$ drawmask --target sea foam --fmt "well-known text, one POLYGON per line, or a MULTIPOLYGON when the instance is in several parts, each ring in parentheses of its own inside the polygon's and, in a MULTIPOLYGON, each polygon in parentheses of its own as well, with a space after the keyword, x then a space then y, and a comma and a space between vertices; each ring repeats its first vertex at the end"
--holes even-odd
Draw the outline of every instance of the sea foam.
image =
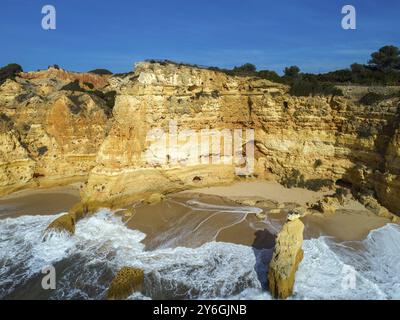
MULTIPOLYGON (((248 246, 212 241, 195 248, 176 247, 146 251, 142 242, 146 235, 140 231, 128 229, 121 220, 110 211, 102 210, 96 214, 77 222, 75 235, 71 237, 63 233, 44 241, 42 235, 46 227, 56 216, 27 216, 10 219, 0 220, 0 298, 6 297, 18 290, 33 276, 38 276, 45 265, 54 264, 57 271, 57 289, 49 295, 49 299, 103 299, 111 280, 116 271, 123 266, 132 266, 145 269, 145 280, 143 293, 131 295, 130 299, 198 298, 213 299, 272 299, 266 289, 267 266, 273 250, 257 250, 248 246)), ((399 299, 400 267, 400 226, 390 224, 371 232, 365 240, 357 243, 337 243, 332 239, 325 237, 303 241, 304 257, 297 273, 293 299, 399 299), (347 271, 351 269, 356 279, 354 288, 343 287, 342 283, 347 271)))

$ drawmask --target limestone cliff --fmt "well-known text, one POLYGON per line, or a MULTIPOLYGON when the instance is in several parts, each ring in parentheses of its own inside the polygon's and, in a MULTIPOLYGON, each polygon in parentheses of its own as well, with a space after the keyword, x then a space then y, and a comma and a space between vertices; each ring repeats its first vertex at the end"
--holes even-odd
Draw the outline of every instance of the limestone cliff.
POLYGON ((335 182, 351 185, 355 191, 370 192, 392 212, 400 214, 400 98, 387 99, 375 106, 363 106, 347 97, 294 97, 289 95, 287 86, 265 80, 246 77, 231 77, 221 72, 176 64, 143 62, 136 65, 134 72, 125 75, 111 76, 71 73, 55 69, 34 73, 22 74, 14 80, 8 80, 0 86, 0 110, 2 126, 0 137, 4 143, 1 150, 0 194, 29 186, 60 184, 76 180, 87 181, 82 193, 83 201, 111 205, 146 197, 154 193, 165 193, 184 189, 231 182, 238 176, 238 167, 247 165, 239 153, 224 158, 214 150, 216 132, 242 130, 243 134, 236 142, 244 150, 254 142, 254 171, 250 174, 256 177, 299 182, 308 186, 319 185, 328 186, 335 182), (94 94, 96 90, 117 93, 113 109, 102 96, 94 94), (63 90, 65 85, 77 80, 83 90, 63 90), (166 140, 154 139, 160 131, 170 133, 166 140), (198 161, 192 158, 195 141, 199 144, 194 153, 198 161), (248 136, 245 129, 254 129, 254 134, 248 136), (208 128, 207 133, 202 138, 198 135, 208 128), (221 160, 211 164, 209 157, 221 160))
MULTIPOLYGON (((146 63, 138 63, 134 74, 119 83, 113 83, 113 87, 118 93, 113 113, 114 121, 111 130, 101 147, 97 156, 97 166, 91 171, 84 196, 87 201, 108 201, 130 199, 134 197, 141 197, 154 192, 169 192, 194 187, 231 182, 235 177, 234 163, 225 163, 211 165, 207 162, 190 161, 191 154, 188 150, 193 141, 183 138, 177 137, 177 146, 165 154, 157 142, 152 143, 148 136, 152 129, 159 129, 170 133, 171 120, 176 122, 176 135, 183 130, 192 130, 191 137, 195 137, 201 146, 196 159, 206 159, 212 152, 208 147, 211 140, 203 141, 196 135, 204 129, 219 129, 252 128, 254 124, 252 105, 257 100, 263 100, 272 95, 284 93, 284 87, 264 80, 228 77, 223 73, 169 64, 165 65, 146 63)), ((207 137, 212 138, 212 132, 207 137)))
MULTIPOLYGON (((110 87, 118 92, 114 113, 113 127, 99 150, 95 167, 90 174, 84 197, 89 201, 107 201, 145 195, 154 192, 168 192, 181 189, 232 181, 235 177, 234 164, 194 165, 173 161, 176 154, 164 155, 147 137, 152 128, 161 128, 166 132, 171 120, 176 121, 178 130, 190 129, 196 132, 206 128, 221 129, 254 128, 255 158, 254 176, 280 179, 298 172, 305 181, 326 181, 334 182, 338 180, 352 184, 355 189, 371 189, 383 204, 396 213, 400 213, 399 138, 399 99, 390 99, 372 107, 363 106, 343 97, 294 97, 287 94, 287 87, 264 80, 244 77, 231 77, 219 72, 171 64, 149 63, 138 63, 135 72, 122 79, 110 81, 110 87), (156 157, 170 157, 165 163, 156 157)), ((187 140, 182 140, 181 145, 187 144, 187 140)))
MULTIPOLYGON (((38 73, 22 74, 14 80, 8 80, 0 86, 0 137, 1 141, 0 154, 0 194, 5 194, 25 187, 49 186, 86 180, 89 172, 94 165, 97 152, 107 133, 109 120, 106 103, 94 95, 78 91, 63 90, 64 86, 74 80, 73 75, 61 70, 52 69, 38 73)), ((100 76, 88 75, 86 80, 100 76)))

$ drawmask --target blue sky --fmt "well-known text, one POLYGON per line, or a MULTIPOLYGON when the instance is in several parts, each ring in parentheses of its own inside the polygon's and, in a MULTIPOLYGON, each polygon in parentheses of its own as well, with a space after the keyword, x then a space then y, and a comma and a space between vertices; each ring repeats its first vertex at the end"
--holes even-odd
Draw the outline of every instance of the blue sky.
POLYGON ((366 63, 371 53, 386 44, 400 45, 400 0, 318 0, 163 0, 125 0, 102 1, 86 0, 2 0, 0 4, 0 28, 1 32, 0 65, 15 62, 21 64, 25 70, 35 70, 55 63, 68 70, 85 71, 96 68, 107 68, 114 72, 123 72, 132 70, 134 62, 150 58, 168 59, 211 66, 230 67, 248 62, 254 63, 260 69, 268 69, 281 72, 285 66, 297 65, 305 72, 322 72, 347 67, 354 62, 366 63), (357 30, 343 30, 341 26, 341 8, 348 3, 354 5, 357 11, 357 30), (55 5, 57 12, 57 30, 44 31, 41 27, 42 7, 47 4, 55 5))

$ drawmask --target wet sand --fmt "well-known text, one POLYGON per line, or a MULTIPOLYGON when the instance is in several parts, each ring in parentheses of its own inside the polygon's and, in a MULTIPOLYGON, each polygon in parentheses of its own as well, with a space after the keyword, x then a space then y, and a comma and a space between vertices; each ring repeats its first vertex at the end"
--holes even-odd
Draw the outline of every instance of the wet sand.
MULTIPOLYGON (((369 211, 361 204, 354 200, 350 200, 338 210, 335 214, 327 215, 317 213, 301 218, 305 225, 304 237, 307 239, 322 236, 329 236, 333 237, 339 241, 350 241, 363 240, 371 230, 379 228, 391 222, 389 219, 377 216, 369 211)), ((264 212, 267 213, 265 221, 269 221, 267 230, 272 230, 274 234, 279 231, 280 227, 285 221, 287 213, 291 203, 296 203, 303 206, 316 201, 325 195, 333 192, 318 192, 297 188, 288 189, 278 183, 270 181, 260 182, 241 182, 230 186, 212 187, 208 188, 196 189, 196 192, 206 195, 217 195, 223 197, 227 197, 232 200, 255 199, 266 199, 285 204, 284 208, 278 213, 270 213, 269 210, 264 208, 264 212)), ((240 237, 243 229, 242 225, 235 225, 228 230, 240 237)), ((179 194, 189 194, 194 191, 184 191, 179 194)), ((257 244, 257 237, 253 240, 257 244)), ((258 219, 259 224, 263 222, 258 219)), ((258 238, 262 238, 260 234, 258 238)))
MULTIPOLYGON (((180 246, 197 247, 209 241, 220 241, 251 246, 258 248, 273 248, 276 235, 285 221, 288 211, 297 204, 304 206, 317 200, 327 193, 317 192, 296 188, 288 189, 277 183, 268 181, 264 182, 241 182, 228 186, 204 188, 168 195, 164 201, 151 205, 143 203, 138 203, 124 210, 119 210, 118 214, 122 215, 128 227, 144 232, 147 236, 144 242, 147 250, 180 246), (261 205, 245 205, 237 203, 245 199, 268 200, 261 205), (265 215, 265 219, 256 216, 257 212, 265 215)), ((356 201, 350 201, 333 215, 314 214, 302 218, 305 225, 305 239, 324 235, 334 237, 340 241, 361 240, 373 229, 380 228, 391 221, 373 214, 356 201)), ((65 212, 79 201, 79 185, 74 185, 48 189, 21 191, 0 199, 0 219, 25 215, 44 215, 65 212)))
POLYGON ((329 192, 316 192, 305 189, 297 188, 293 188, 289 189, 276 182, 270 181, 256 181, 252 182, 239 182, 232 185, 226 186, 202 188, 189 191, 184 191, 180 193, 191 193, 193 192, 211 195, 216 195, 232 199, 251 198, 270 199, 281 203, 288 202, 293 202, 302 205, 306 205, 307 202, 313 202, 329 192))
POLYGON ((35 190, 23 190, 4 197, 0 198, 0 219, 13 218, 24 215, 47 215, 60 213, 68 211, 70 208, 80 200, 79 191, 79 186, 75 184, 69 186, 35 190))
MULTIPOLYGON (((266 225, 255 216, 254 208, 246 206, 241 206, 231 200, 217 196, 191 193, 189 194, 178 194, 169 196, 163 201, 152 205, 142 204, 137 206, 132 210, 118 212, 124 217, 129 228, 140 230, 147 235, 143 242, 148 250, 181 246, 195 248, 211 241, 220 241, 253 246, 260 248, 273 248, 275 236, 266 229, 266 225)), ((264 210, 255 208, 258 213, 264 210)))

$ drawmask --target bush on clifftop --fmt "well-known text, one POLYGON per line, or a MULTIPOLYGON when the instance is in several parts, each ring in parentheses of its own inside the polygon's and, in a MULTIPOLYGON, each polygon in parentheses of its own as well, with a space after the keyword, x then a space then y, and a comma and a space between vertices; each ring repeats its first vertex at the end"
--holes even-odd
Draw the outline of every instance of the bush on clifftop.
POLYGON ((0 68, 0 85, 8 79, 14 79, 17 74, 23 72, 23 70, 21 66, 17 64, 8 64, 8 65, 2 68, 0 68))
POLYGON ((110 71, 106 69, 95 69, 87 72, 90 73, 91 73, 99 75, 110 75, 114 74, 110 71))

